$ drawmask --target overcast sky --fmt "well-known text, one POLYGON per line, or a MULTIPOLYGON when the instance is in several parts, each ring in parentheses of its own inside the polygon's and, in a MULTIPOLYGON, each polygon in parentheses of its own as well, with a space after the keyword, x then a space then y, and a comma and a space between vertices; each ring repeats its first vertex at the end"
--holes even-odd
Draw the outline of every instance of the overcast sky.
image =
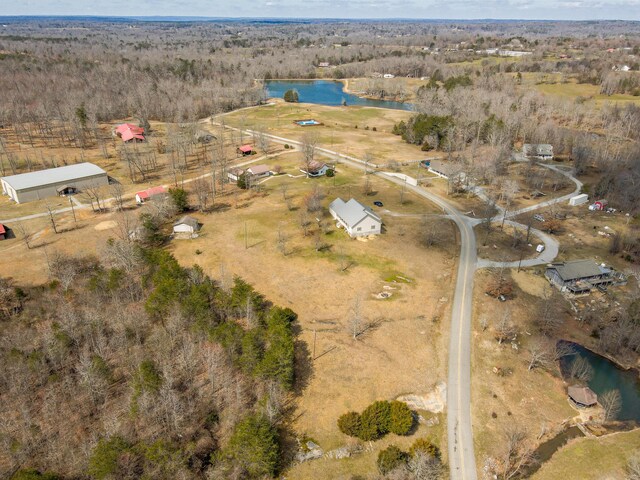
POLYGON ((224 17, 367 18, 441 18, 458 19, 481 18, 512 19, 567 19, 572 20, 595 19, 611 19, 640 20, 640 0, 466 0, 97 0, 0 0, 0 15, 96 15, 119 16, 189 16, 224 17))

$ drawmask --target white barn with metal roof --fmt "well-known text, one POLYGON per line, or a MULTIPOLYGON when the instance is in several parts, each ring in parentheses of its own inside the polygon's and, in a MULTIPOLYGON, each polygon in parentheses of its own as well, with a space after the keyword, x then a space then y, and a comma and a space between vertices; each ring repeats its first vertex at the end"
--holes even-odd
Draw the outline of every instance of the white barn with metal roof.
POLYGON ((381 234, 382 219, 368 207, 361 204, 356 199, 351 199, 345 203, 341 198, 337 198, 329 205, 329 211, 333 218, 337 221, 338 225, 344 227, 348 234, 353 237, 381 234))
POLYGON ((61 191, 79 191, 84 188, 108 185, 109 181, 107 172, 92 163, 85 162, 66 166, 25 173, 1 178, 2 191, 18 204, 59 195, 61 191))

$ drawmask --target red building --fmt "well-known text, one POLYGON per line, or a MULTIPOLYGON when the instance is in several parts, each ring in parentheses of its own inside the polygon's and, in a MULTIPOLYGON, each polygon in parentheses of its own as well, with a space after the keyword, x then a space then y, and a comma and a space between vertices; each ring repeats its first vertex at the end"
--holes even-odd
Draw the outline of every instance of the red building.
POLYGON ((125 124, 118 125, 115 130, 117 136, 121 138, 124 142, 128 142, 132 141, 136 142, 145 140, 144 133, 144 129, 134 124, 124 123, 125 124))

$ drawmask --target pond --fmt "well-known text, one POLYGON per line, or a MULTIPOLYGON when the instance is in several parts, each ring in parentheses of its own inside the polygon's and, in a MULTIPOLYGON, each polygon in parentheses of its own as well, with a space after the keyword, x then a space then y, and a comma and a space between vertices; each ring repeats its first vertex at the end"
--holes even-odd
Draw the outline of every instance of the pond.
POLYGON ((616 419, 622 421, 640 422, 640 382, 637 369, 625 370, 606 358, 599 355, 578 344, 571 342, 561 341, 569 344, 576 350, 576 355, 563 357, 560 362, 560 366, 563 376, 567 380, 569 370, 572 364, 578 356, 585 358, 593 369, 593 375, 587 384, 598 396, 608 391, 615 389, 619 390, 621 397, 621 410, 616 419))
POLYGON ((332 106, 341 106, 345 100, 348 107, 354 105, 403 110, 413 110, 412 104, 407 103, 363 98, 344 91, 344 86, 342 82, 325 80, 297 80, 293 81, 265 81, 265 86, 268 97, 279 98, 283 98, 284 94, 287 90, 294 89, 298 91, 299 99, 300 102, 332 106))

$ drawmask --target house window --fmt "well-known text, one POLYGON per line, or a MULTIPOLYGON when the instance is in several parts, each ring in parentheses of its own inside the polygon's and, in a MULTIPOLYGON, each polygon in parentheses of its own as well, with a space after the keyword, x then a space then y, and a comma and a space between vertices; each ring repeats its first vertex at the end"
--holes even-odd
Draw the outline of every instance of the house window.
POLYGON ((374 225, 372 225, 371 228, 371 230, 375 230, 376 226, 374 225))
POLYGON ((361 227, 357 227, 357 231, 361 231, 361 227))

